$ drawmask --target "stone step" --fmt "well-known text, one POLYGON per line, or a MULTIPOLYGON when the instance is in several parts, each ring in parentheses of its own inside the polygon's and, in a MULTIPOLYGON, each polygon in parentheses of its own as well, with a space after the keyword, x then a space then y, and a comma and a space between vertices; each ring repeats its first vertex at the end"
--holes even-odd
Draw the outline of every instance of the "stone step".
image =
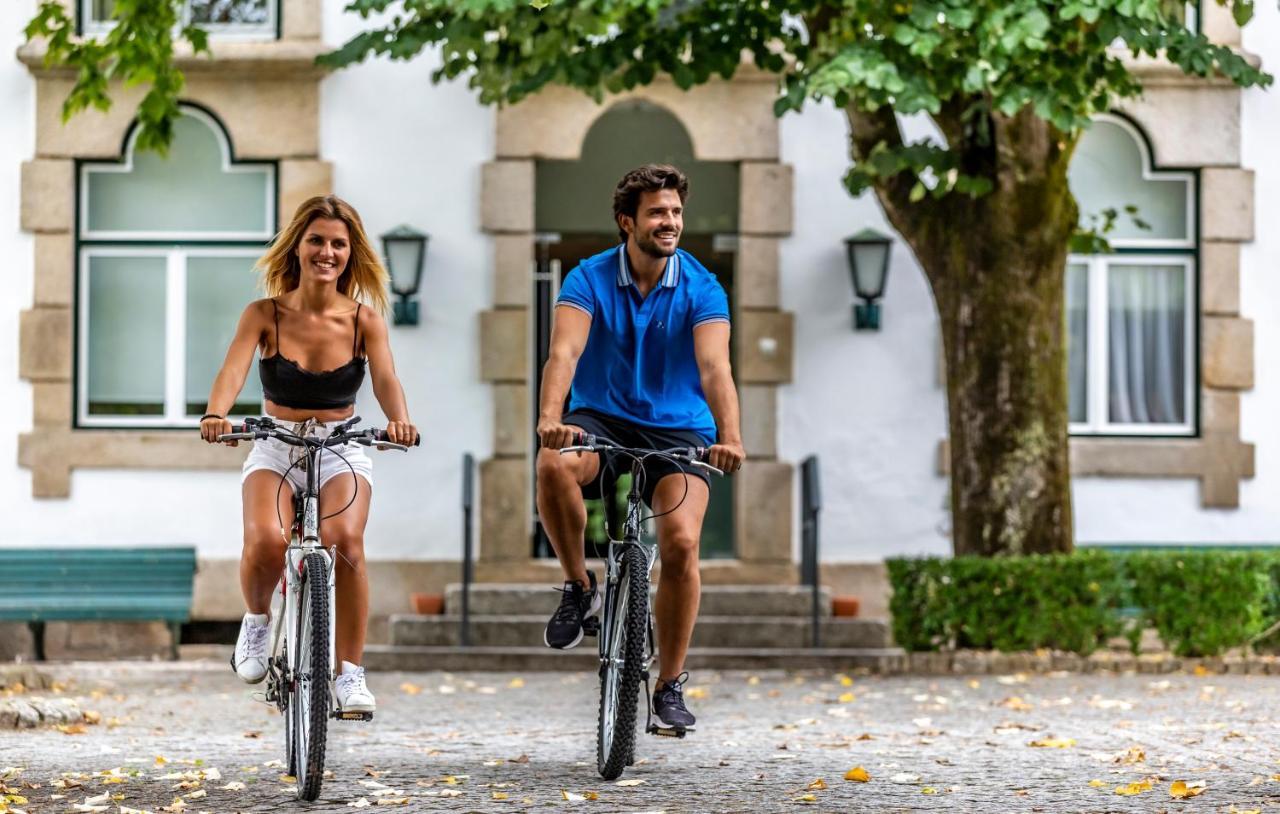
MULTIPOLYGON (((718 616, 810 616, 812 603, 811 589, 802 586, 768 585, 703 585, 700 606, 702 615, 718 616)), ((546 606, 548 617, 559 599, 553 586, 545 584, 517 584, 481 583, 471 585, 469 596, 469 611, 474 616, 507 616, 523 614, 546 606)), ((461 614, 461 583, 447 585, 445 597, 445 614, 461 614)), ((830 616, 831 610, 830 592, 824 588, 819 588, 819 615, 830 616)))
MULTIPOLYGON (((692 647, 748 648, 803 648, 811 642, 811 621, 802 617, 780 616, 722 616, 700 615, 694 631, 692 647)), ((551 608, 546 615, 481 616, 470 619, 471 645, 490 647, 518 647, 542 644, 544 630, 551 608)), ((394 615, 390 619, 390 643, 394 646, 447 646, 460 644, 460 616, 437 616, 394 615)), ((888 623, 882 620, 828 618, 821 621, 821 645, 834 648, 884 648, 891 644, 888 623)))
MULTIPOLYGON (((592 642, 569 651, 558 651, 543 647, 367 646, 364 655, 364 664, 370 671, 445 672, 501 672, 594 671, 598 664, 598 654, 592 642)), ((693 648, 688 653, 685 664, 688 670, 825 670, 834 672, 865 671, 880 674, 900 674, 908 668, 906 656, 900 648, 832 648, 810 649, 693 648)))

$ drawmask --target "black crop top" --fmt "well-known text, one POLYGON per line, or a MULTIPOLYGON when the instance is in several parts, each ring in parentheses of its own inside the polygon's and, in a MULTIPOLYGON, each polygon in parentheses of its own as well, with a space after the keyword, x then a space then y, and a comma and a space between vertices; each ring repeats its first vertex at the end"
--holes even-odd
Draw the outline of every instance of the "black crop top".
POLYGON ((362 384, 365 374, 366 359, 358 354, 359 342, 359 303, 355 315, 356 336, 353 340, 352 359, 340 367, 328 371, 318 372, 307 370, 281 354, 277 303, 272 299, 276 331, 276 352, 272 356, 260 358, 259 373, 265 399, 282 406, 298 409, 339 409, 354 405, 356 395, 362 384))

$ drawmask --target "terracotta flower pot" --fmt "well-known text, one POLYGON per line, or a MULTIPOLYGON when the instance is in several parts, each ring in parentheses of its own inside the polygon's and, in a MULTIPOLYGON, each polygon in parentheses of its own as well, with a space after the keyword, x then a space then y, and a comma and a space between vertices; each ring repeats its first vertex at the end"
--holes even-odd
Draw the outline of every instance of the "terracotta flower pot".
POLYGON ((415 613, 422 615, 438 615, 443 613, 444 609, 444 596, 441 594, 411 593, 410 598, 412 607, 415 613))
POLYGON ((832 612, 834 617, 855 617, 859 614, 860 603, 858 598, 850 596, 836 596, 832 598, 832 612))

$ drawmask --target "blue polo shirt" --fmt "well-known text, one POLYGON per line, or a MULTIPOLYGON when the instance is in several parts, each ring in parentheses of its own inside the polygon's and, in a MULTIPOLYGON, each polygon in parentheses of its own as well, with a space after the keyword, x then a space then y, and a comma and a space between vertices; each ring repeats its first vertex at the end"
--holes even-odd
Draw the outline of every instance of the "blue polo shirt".
POLYGON ((579 309, 592 317, 589 337, 574 374, 569 409, 589 408, 646 427, 697 432, 708 444, 716 443, 716 426, 703 392, 694 350, 693 328, 703 324, 730 321, 727 295, 715 277, 688 253, 680 249, 668 259, 661 281, 643 298, 634 284, 624 244, 582 261, 565 278, 556 304, 579 309))

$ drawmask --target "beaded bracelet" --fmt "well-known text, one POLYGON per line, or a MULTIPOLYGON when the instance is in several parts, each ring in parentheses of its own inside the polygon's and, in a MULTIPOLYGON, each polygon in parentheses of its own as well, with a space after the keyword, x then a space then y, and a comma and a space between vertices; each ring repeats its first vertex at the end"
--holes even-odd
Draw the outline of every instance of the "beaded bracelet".
POLYGON ((207 419, 213 418, 221 420, 225 418, 224 416, 215 414, 204 414, 200 419, 201 423, 202 422, 207 419))

